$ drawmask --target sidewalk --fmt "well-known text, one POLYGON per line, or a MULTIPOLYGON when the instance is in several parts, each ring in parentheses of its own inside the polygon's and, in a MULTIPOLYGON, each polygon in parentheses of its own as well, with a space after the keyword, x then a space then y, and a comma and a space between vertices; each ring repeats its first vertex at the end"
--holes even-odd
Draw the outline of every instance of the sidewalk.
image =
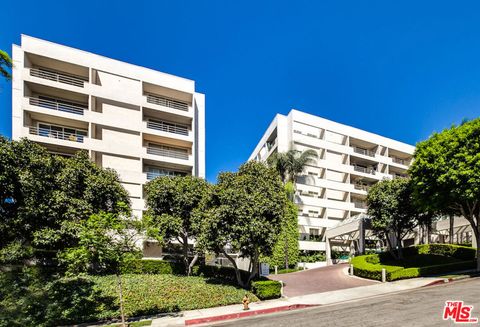
POLYGON ((164 317, 153 320, 151 327, 170 326, 184 326, 238 318, 255 315, 303 308, 320 305, 325 305, 348 301, 357 300, 363 298, 383 295, 417 288, 445 281, 443 278, 429 277, 424 278, 418 278, 385 283, 379 283, 372 285, 306 295, 251 303, 249 311, 242 311, 242 304, 196 310, 181 312, 178 317, 164 317))

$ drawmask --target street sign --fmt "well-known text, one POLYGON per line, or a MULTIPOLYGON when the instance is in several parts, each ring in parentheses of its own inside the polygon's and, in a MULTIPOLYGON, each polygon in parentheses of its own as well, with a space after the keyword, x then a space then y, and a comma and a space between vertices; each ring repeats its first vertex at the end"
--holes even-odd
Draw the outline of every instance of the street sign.
POLYGON ((260 263, 260 276, 263 277, 268 276, 269 274, 269 264, 267 263, 260 263))

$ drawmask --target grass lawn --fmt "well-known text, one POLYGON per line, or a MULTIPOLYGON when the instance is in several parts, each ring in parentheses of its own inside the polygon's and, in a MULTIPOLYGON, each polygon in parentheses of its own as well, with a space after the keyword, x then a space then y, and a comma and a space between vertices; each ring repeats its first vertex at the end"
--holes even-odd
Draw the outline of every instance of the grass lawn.
MULTIPOLYGON (((179 311, 213 307, 233 304, 237 304, 241 305, 245 290, 231 285, 226 285, 211 279, 200 277, 191 277, 168 275, 131 274, 122 276, 125 308, 125 314, 129 317, 179 311)), ((117 283, 115 276, 93 276, 92 279, 98 288, 105 297, 115 298, 114 302, 118 303, 117 296, 118 292, 117 283)), ((119 312, 112 312, 108 310, 102 313, 103 318, 117 317, 119 312)), ((251 301, 259 301, 254 295, 249 294, 251 301)))

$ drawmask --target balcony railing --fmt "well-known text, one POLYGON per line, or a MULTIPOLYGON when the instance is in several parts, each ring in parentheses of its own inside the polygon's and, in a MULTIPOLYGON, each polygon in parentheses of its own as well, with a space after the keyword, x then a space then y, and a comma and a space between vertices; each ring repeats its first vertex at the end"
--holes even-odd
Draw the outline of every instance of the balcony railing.
POLYGON ((153 129, 169 133, 171 133, 188 136, 188 128, 185 126, 172 123, 169 123, 161 121, 149 121, 151 120, 147 121, 147 128, 153 129))
POLYGON ((163 106, 175 109, 184 111, 188 111, 188 104, 178 101, 168 99, 160 96, 149 94, 147 94, 147 102, 154 104, 163 106))
POLYGON ((367 209, 367 204, 365 202, 361 201, 353 201, 355 209, 356 208, 363 209, 367 209))
POLYGON ((40 68, 30 68, 30 75, 36 77, 49 80, 58 82, 75 86, 83 88, 86 80, 88 79, 77 76, 63 73, 60 73, 40 68))
POLYGON ((185 160, 189 159, 188 158, 188 151, 184 149, 178 149, 170 147, 164 146, 148 146, 147 149, 147 153, 149 154, 168 157, 185 160))
POLYGON ((53 138, 57 139, 70 141, 74 142, 83 143, 86 136, 78 134, 64 132, 51 130, 49 129, 33 127, 29 127, 29 133, 33 135, 37 135, 45 137, 53 138))
POLYGON ((300 233, 299 238, 300 241, 307 241, 320 242, 322 241, 321 236, 322 235, 316 235, 305 233, 300 233))
POLYGON ((365 149, 353 146, 352 149, 353 147, 354 152, 360 154, 372 157, 375 157, 375 152, 370 150, 365 149))
POLYGON ((361 166, 353 165, 355 171, 370 174, 375 175, 375 169, 370 167, 365 167, 361 166))
POLYGON ((393 173, 392 175, 393 179, 401 179, 399 178, 404 179, 409 177, 405 174, 393 173))
POLYGON ((358 190, 368 191, 370 188, 370 186, 366 185, 358 184, 354 184, 354 188, 358 190))
POLYGON ((392 157, 392 161, 395 163, 401 164, 403 165, 407 165, 408 163, 408 161, 404 159, 396 158, 398 157, 392 157))
POLYGON ((71 113, 80 115, 84 115, 84 110, 88 109, 88 106, 85 104, 76 103, 62 100, 58 99, 43 99, 35 97, 29 97, 29 104, 35 106, 71 113))

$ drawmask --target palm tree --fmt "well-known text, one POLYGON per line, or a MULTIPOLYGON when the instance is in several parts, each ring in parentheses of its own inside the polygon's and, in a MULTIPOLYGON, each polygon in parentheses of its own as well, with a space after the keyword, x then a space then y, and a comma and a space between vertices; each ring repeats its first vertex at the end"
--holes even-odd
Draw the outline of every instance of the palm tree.
POLYGON ((11 73, 5 68, 11 69, 13 65, 12 61, 10 57, 6 51, 0 50, 0 74, 5 78, 8 80, 11 80, 11 73))
MULTIPOLYGON (((269 157, 267 162, 269 166, 274 167, 278 172, 283 182, 284 182, 286 191, 290 200, 293 202, 296 183, 296 177, 303 172, 306 166, 317 158, 317 154, 316 151, 310 149, 302 152, 297 150, 292 149, 284 153, 276 153, 269 157)), ((285 269, 289 269, 288 258, 288 237, 285 237, 285 269)))
POLYGON ((268 160, 268 164, 276 169, 281 177, 284 183, 292 182, 295 186, 297 176, 302 173, 306 166, 317 158, 317 154, 316 151, 310 149, 302 152, 297 150, 292 149, 284 153, 276 153, 271 156, 268 160))

